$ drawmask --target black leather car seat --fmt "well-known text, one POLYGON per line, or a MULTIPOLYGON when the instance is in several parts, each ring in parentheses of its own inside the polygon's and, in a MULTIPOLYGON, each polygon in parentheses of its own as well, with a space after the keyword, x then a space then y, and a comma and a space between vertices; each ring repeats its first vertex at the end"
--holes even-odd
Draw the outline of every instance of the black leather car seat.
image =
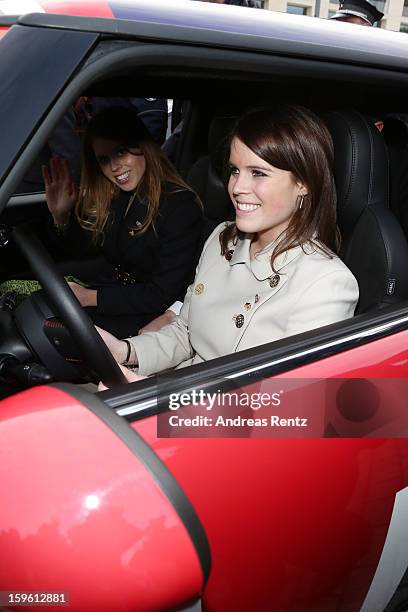
POLYGON ((390 207, 398 219, 402 227, 406 237, 408 237, 408 126, 400 119, 393 117, 386 117, 384 120, 384 126, 382 132, 384 138, 387 145, 390 165, 390 207))
POLYGON ((338 222, 342 235, 341 257, 356 277, 360 290, 360 297, 356 312, 359 313, 387 306, 408 298, 408 245, 400 225, 389 207, 388 170, 388 156, 385 141, 376 127, 357 111, 350 110, 330 113, 324 118, 332 136, 335 150, 335 176, 338 200, 338 222))
POLYGON ((227 148, 229 134, 235 122, 235 117, 214 117, 210 124, 208 138, 208 153, 196 161, 190 169, 187 176, 187 181, 200 197, 204 207, 205 225, 203 240, 205 240, 216 226, 223 221, 235 219, 234 209, 225 186, 224 168, 228 153, 227 148))

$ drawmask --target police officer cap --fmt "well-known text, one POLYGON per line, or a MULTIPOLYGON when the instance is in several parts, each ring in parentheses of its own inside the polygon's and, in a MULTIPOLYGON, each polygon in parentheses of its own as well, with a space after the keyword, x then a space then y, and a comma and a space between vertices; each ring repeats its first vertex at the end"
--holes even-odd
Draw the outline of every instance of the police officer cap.
POLYGON ((224 0, 224 4, 228 4, 240 6, 244 6, 252 8, 261 8, 261 3, 257 0, 224 0))
POLYGON ((374 25, 374 23, 381 20, 384 14, 378 10, 375 6, 365 0, 342 0, 336 13, 330 18, 335 19, 340 19, 349 16, 353 16, 360 17, 371 25, 374 25))

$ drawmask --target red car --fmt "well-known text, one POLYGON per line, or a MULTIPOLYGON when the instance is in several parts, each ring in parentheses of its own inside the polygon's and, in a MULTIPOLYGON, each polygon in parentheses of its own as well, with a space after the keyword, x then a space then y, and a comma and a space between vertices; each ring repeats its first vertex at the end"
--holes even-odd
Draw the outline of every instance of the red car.
POLYGON ((5 609, 67 606, 78 611, 202 609, 212 611, 263 610, 307 612, 402 611, 408 607, 408 456, 406 404, 408 363, 408 248, 404 232, 404 168, 408 153, 406 132, 408 39, 404 34, 267 11, 182 0, 37 3, 45 11, 19 17, 0 16, 5 33, 0 43, 0 135, 1 279, 27 278, 27 261, 43 288, 12 312, 0 311, 0 478, 3 493, 0 514, 0 605, 5 609), (38 237, 48 214, 43 193, 19 193, 19 184, 66 110, 81 96, 138 94, 183 101, 182 129, 173 151, 175 164, 201 195, 208 223, 221 222, 231 213, 220 175, 218 147, 234 117, 245 107, 261 101, 292 101, 312 108, 325 118, 334 142, 343 259, 359 281, 361 297, 355 318, 126 386, 115 361, 74 298, 38 237), (235 393, 240 418, 215 431, 206 426, 207 408, 199 413, 193 401, 198 397, 222 399, 235 393), (258 400, 265 392, 275 401, 267 428, 261 429, 259 406, 240 403, 244 397, 258 400), (112 389, 95 395, 76 383, 102 379, 112 389), (183 392, 189 395, 185 412, 175 410, 183 392), (60 319, 69 333, 61 342, 56 329, 60 319), (380 117, 385 127, 382 135, 373 124, 380 117))

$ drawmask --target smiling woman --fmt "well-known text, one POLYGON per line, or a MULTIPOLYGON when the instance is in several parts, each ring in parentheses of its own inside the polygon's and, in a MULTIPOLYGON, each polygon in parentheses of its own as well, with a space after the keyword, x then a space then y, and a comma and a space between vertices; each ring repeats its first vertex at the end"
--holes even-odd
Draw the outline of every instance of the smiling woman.
POLYGON ((71 177, 68 162, 59 158, 52 158, 49 168, 43 168, 48 208, 53 216, 55 237, 68 254, 79 256, 93 246, 99 248, 106 258, 106 264, 88 288, 75 283, 69 284, 82 306, 87 307, 93 321, 121 337, 136 334, 140 328, 162 313, 178 298, 182 298, 194 267, 197 249, 202 230, 202 211, 196 196, 181 178, 153 140, 135 112, 128 109, 111 107, 96 115, 87 126, 83 141, 81 183, 78 191, 71 177))
POLYGON ((228 191, 236 211, 236 222, 219 225, 207 241, 202 254, 194 283, 188 290, 180 316, 170 325, 157 332, 133 338, 126 344, 105 334, 104 339, 118 361, 139 364, 139 375, 147 375, 172 367, 197 363, 277 340, 351 317, 354 312, 359 293, 356 279, 336 254, 338 243, 335 188, 332 171, 333 147, 327 127, 310 111, 296 105, 249 111, 239 119, 230 136, 228 191))
POLYGON ((224 251, 228 250, 228 243, 244 233, 251 233, 254 237, 251 243, 251 255, 274 243, 271 265, 278 256, 295 247, 312 243, 321 251, 329 255, 337 252, 339 245, 339 233, 336 222, 336 193, 332 171, 333 159, 333 145, 327 128, 312 112, 300 107, 284 106, 271 112, 270 108, 261 109, 246 113, 235 127, 231 140, 228 191, 236 211, 236 223, 222 233, 222 242, 224 251))

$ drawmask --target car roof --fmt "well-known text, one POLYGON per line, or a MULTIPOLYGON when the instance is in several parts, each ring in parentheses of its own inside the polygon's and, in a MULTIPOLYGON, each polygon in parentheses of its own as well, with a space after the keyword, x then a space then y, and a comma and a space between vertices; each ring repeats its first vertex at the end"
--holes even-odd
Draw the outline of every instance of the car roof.
POLYGON ((24 15, 17 20, 21 24, 42 27, 49 27, 98 32, 107 35, 134 37, 141 39, 184 42, 202 46, 234 48, 336 61, 341 63, 393 68, 407 72, 408 48, 408 39, 405 34, 373 28, 366 28, 339 22, 266 10, 250 10, 240 7, 187 0, 127 0, 104 2, 99 0, 84 2, 78 0, 69 2, 49 2, 45 4, 47 12, 24 15), (64 11, 67 15, 53 13, 64 11))

